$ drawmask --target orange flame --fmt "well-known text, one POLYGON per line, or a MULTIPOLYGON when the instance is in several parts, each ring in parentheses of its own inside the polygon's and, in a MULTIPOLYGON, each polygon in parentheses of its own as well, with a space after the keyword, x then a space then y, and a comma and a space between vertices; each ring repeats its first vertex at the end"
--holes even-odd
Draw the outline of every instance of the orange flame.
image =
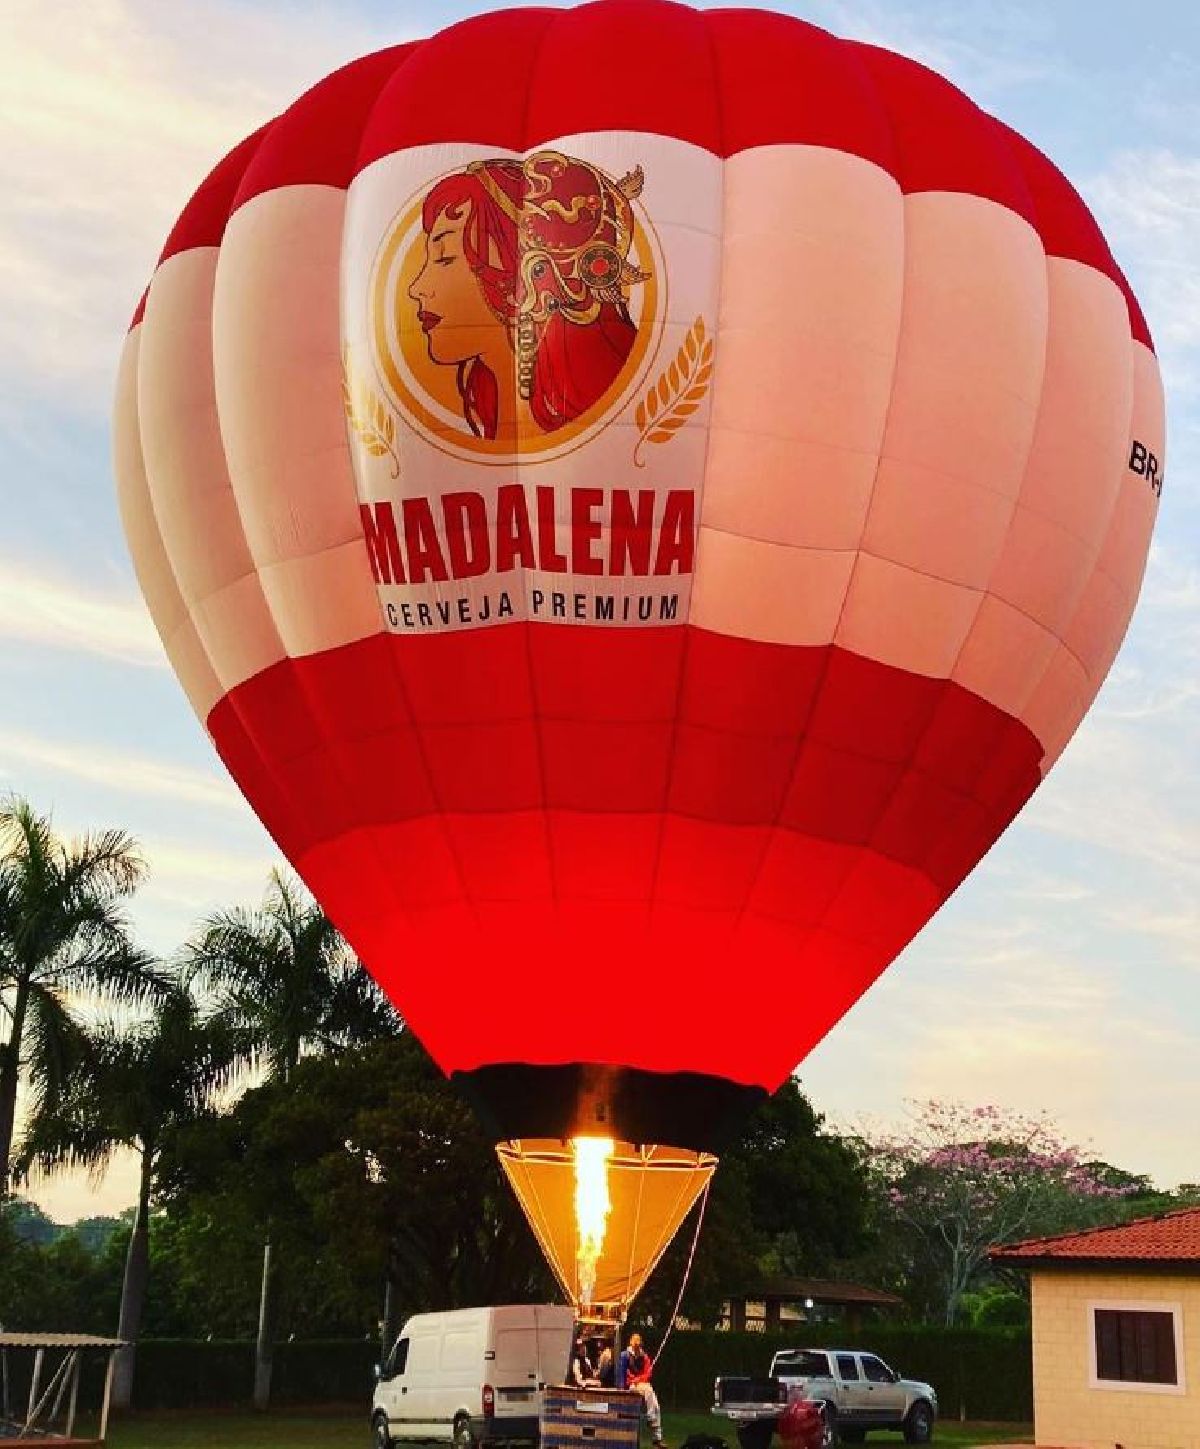
POLYGON ((597 1266, 602 1250, 611 1203, 608 1180, 608 1163, 614 1152, 614 1139, 597 1137, 572 1138, 575 1186, 574 1196, 577 1232, 577 1273, 581 1305, 591 1305, 595 1286, 597 1266))

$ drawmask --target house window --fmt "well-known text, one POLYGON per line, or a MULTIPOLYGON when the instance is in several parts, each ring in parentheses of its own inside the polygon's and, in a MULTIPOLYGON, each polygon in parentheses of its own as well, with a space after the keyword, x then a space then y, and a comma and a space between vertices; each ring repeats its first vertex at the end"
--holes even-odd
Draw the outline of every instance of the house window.
POLYGON ((1096 1308, 1094 1312, 1094 1333, 1096 1377, 1099 1381, 1177 1386, 1178 1380, 1174 1314, 1170 1311, 1096 1308))

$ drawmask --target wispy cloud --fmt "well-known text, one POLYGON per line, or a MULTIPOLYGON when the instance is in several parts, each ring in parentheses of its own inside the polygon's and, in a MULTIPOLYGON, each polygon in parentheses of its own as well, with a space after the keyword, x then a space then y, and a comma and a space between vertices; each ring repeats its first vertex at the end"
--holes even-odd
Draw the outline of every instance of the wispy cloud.
MULTIPOLYGON (((881 0, 824 0, 816 5, 814 18, 838 34, 901 52, 944 74, 985 105, 1007 88, 1046 81, 1064 75, 1065 61, 1050 40, 1053 30, 1044 8, 981 0, 941 0, 937 3, 899 4, 881 0)), ((810 8, 803 8, 804 18, 810 18, 810 8)))
POLYGON ((1136 720, 1117 722, 1097 719, 1082 729, 1022 817, 1027 826, 1091 848, 1099 848, 1159 867, 1175 879, 1195 881, 1200 875, 1200 819, 1195 811, 1196 789, 1194 762, 1176 739, 1154 749, 1136 720))
MULTIPOLYGON (((163 838, 154 840, 151 853, 153 881, 157 895, 172 905, 204 908, 214 895, 223 893, 230 899, 255 901, 261 896, 272 861, 267 849, 259 853, 249 854, 218 848, 216 842, 208 846, 184 843, 177 839, 163 838)), ((264 847, 271 847, 264 834, 264 847)))
POLYGON ((52 648, 87 652, 130 664, 159 668, 167 666, 163 650, 141 597, 130 593, 101 592, 46 573, 31 566, 0 558, 0 638, 52 648))
POLYGON ((147 796, 179 804, 246 813, 247 806, 232 784, 215 767, 211 773, 160 761, 145 756, 106 749, 90 742, 56 741, 10 731, 0 732, 0 755, 10 776, 14 766, 43 768, 58 776, 85 781, 128 796, 147 796))
POLYGON ((1114 250, 1128 272, 1151 323, 1163 360, 1165 374, 1170 390, 1191 395, 1200 391, 1200 364, 1194 354, 1200 346, 1200 276, 1195 261, 1200 252, 1200 154, 1157 148, 1148 150, 1127 149, 1117 153, 1101 173, 1082 183, 1081 189, 1092 206, 1114 250))
POLYGON ((1165 626, 1168 635, 1167 646, 1174 655, 1181 645, 1187 650, 1192 661, 1200 661, 1200 563, 1192 550, 1185 551, 1177 544, 1156 538, 1151 546, 1148 571, 1141 606, 1153 612, 1157 622, 1156 637, 1161 638, 1165 626))
POLYGON ((329 70, 353 56, 404 37, 338 7, 245 6, 229 0, 211 0, 203 6, 161 5, 149 0, 100 0, 58 6, 31 0, 7 0, 0 35, 0 127, 12 140, 0 149, 0 312, 0 367, 8 385, 71 398, 91 411, 107 408, 115 358, 132 310, 176 214, 219 156, 329 70))
POLYGON ((1195 1178, 1196 1143, 1166 1102, 1186 1100, 1200 1088, 1200 1039, 1176 992, 1170 999, 1146 1000, 1140 983, 1097 964, 1086 930, 1072 940, 1056 939, 1045 919, 1028 943, 986 958, 971 950, 972 939, 986 939, 987 930, 972 926, 931 948, 912 950, 811 1056, 801 1073, 818 1106, 832 1109, 835 1120, 853 1126, 865 1116, 895 1119, 900 1098, 940 1098, 998 1104, 1026 1111, 1048 1110, 1069 1138, 1130 1170, 1152 1171, 1164 1185, 1195 1178), (965 951, 952 961, 951 944, 965 951))

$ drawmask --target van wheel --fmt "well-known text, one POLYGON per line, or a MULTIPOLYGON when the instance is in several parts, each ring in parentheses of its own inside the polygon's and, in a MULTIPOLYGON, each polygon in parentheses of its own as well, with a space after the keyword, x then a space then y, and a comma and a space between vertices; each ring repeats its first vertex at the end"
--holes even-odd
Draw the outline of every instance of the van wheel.
POLYGON ((932 1440, 934 1424, 933 1416, 929 1405, 921 1400, 912 1406, 904 1422, 903 1428, 904 1438, 907 1444, 927 1444, 932 1440))
POLYGON ((453 1437, 454 1449, 475 1449, 475 1442, 469 1418, 461 1414, 454 1420, 453 1437))
POLYGON ((394 1442, 391 1437, 387 1417, 382 1413, 377 1413, 372 1420, 372 1441, 373 1449, 394 1449, 394 1442))

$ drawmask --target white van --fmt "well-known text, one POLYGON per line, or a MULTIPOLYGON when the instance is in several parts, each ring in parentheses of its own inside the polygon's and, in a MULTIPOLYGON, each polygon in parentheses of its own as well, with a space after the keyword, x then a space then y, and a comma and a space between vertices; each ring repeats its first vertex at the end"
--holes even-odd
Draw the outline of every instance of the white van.
POLYGON ((517 1305, 466 1309, 418 1315, 408 1320, 382 1366, 372 1406, 372 1430, 375 1449, 388 1449, 405 1441, 440 1441, 464 1449, 475 1446, 537 1440, 542 1387, 564 1381, 569 1368, 574 1329, 574 1310, 569 1306, 517 1305))

